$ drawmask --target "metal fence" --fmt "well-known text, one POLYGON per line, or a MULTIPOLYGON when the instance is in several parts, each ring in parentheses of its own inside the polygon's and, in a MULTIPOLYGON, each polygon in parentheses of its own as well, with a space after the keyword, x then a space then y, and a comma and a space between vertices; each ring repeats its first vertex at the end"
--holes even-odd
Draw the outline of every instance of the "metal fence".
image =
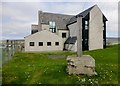
POLYGON ((8 61, 12 58, 16 51, 17 52, 23 52, 24 50, 24 40, 4 40, 3 42, 2 40, 2 45, 1 49, 2 53, 2 64, 6 63, 8 61))

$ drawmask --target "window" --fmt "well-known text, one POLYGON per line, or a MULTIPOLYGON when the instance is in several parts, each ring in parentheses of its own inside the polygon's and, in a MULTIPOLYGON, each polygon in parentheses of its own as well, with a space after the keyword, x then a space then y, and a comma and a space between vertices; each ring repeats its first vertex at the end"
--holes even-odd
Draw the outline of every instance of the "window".
POLYGON ((89 29, 88 28, 88 26, 85 26, 85 30, 89 29))
POLYGON ((43 46, 43 42, 39 42, 39 46, 43 46))
POLYGON ((85 20, 85 30, 88 30, 88 22, 89 21, 85 20))
POLYGON ((34 42, 30 42, 29 46, 30 44, 30 46, 34 46, 34 42))
POLYGON ((59 46, 59 42, 55 42, 55 45, 58 46, 59 46))
POLYGON ((88 25, 88 21, 85 21, 85 25, 88 25))
POLYGON ((66 38, 66 33, 62 33, 62 38, 66 38))
POLYGON ((85 40, 85 45, 88 45, 88 42, 89 41, 85 40))
POLYGON ((56 32, 56 26, 55 22, 51 21, 49 21, 49 30, 54 33, 56 32))
POLYGON ((47 42, 47 46, 51 46, 51 42, 47 42))

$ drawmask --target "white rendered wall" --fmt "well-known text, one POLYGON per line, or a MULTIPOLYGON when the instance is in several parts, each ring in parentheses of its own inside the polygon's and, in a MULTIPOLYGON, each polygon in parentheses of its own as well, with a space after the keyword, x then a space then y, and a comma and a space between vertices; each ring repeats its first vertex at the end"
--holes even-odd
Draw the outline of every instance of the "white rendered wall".
POLYGON ((42 30, 48 30, 49 32, 49 25, 45 24, 42 24, 42 30))
POLYGON ((64 45, 64 43, 67 39, 69 36, 69 30, 58 30, 57 34, 61 37, 62 37, 62 33, 66 33, 66 38, 62 38, 63 42, 64 45))
POLYGON ((96 6, 90 11, 90 15, 89 28, 89 50, 100 49, 104 48, 103 47, 103 15, 99 8, 96 6))
POLYGON ((62 51, 63 49, 63 45, 62 38, 55 34, 50 32, 51 31, 44 30, 42 31, 40 31, 36 33, 29 36, 25 37, 25 52, 29 52, 42 51, 62 51), (36 44, 33 46, 29 46, 29 42, 33 42, 36 44), (39 42, 43 42, 43 46, 39 46, 38 43, 39 42), (47 42, 51 42, 51 46, 47 46, 47 42), (59 46, 57 46, 56 47, 55 42, 59 42, 59 46))
POLYGON ((68 26, 70 33, 70 37, 77 36, 76 32, 77 34, 77 23, 74 23, 68 26))

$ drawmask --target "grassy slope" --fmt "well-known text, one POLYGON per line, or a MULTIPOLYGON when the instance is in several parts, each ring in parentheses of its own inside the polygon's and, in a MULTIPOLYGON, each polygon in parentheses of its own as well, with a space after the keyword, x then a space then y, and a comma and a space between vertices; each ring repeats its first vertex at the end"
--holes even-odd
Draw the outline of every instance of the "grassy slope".
POLYGON ((118 55, 117 50, 118 52, 118 46, 116 45, 117 46, 112 46, 108 48, 102 50, 88 51, 84 52, 84 54, 88 54, 94 57, 96 61, 96 70, 98 74, 97 76, 87 77, 89 76, 83 75, 78 75, 80 76, 72 75, 68 75, 66 72, 66 62, 65 58, 59 58, 55 59, 51 58, 48 58, 48 56, 53 54, 60 55, 75 55, 75 53, 69 52, 60 52, 42 53, 16 53, 12 60, 11 60, 6 64, 3 65, 3 84, 91 84, 95 83, 106 84, 117 84, 118 82, 117 78, 118 74, 118 65, 117 61, 118 55))

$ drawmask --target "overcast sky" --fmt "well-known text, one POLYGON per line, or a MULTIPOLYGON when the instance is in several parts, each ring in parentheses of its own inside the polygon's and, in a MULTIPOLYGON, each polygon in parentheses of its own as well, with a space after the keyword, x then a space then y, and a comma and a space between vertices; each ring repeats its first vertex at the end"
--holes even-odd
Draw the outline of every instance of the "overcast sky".
MULTIPOLYGON (((5 0, 0 3, 0 16, 2 17, 2 21, 0 21, 0 26, 2 26, 2 30, 0 30, 0 34, 2 34, 2 39, 22 39, 26 36, 30 34, 31 26, 31 24, 37 24, 38 20, 38 10, 42 10, 42 11, 55 13, 68 14, 76 15, 77 14, 94 5, 97 4, 98 6, 106 17, 107 17, 108 21, 107 22, 107 37, 117 37, 118 35, 118 3, 117 1, 113 2, 108 1, 106 2, 98 2, 95 0, 91 2, 90 1, 82 2, 74 2, 71 0, 69 0, 73 2, 69 2, 64 0, 58 0, 58 2, 39 2, 39 0, 29 0, 32 2, 28 2, 28 0, 20 1, 22 2, 17 2, 14 0, 10 0, 13 2, 8 2, 8 0, 5 0)), ((0 38, 1 40, 1 36, 0 38)))

